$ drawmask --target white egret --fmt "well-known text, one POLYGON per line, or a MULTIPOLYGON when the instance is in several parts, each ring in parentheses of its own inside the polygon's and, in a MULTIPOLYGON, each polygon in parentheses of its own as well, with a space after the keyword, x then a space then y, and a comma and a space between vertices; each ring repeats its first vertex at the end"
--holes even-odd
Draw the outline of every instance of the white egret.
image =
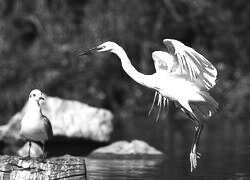
POLYGON ((42 114, 42 111, 40 105, 40 101, 45 99, 43 94, 40 90, 36 89, 32 90, 29 96, 28 107, 27 105, 27 110, 21 122, 20 131, 21 136, 22 136, 29 141, 29 146, 28 157, 30 157, 31 140, 32 141, 37 142, 41 142, 43 147, 43 160, 45 157, 44 149, 45 143, 46 141, 53 136, 53 133, 51 124, 48 118, 42 114))
POLYGON ((139 84, 155 90, 155 95, 153 103, 149 113, 150 113, 154 104, 157 94, 158 98, 159 112, 156 119, 158 119, 162 103, 164 106, 166 101, 172 100, 181 110, 185 112, 190 119, 195 123, 195 129, 196 131, 190 153, 191 173, 197 166, 197 158, 200 158, 200 154, 197 151, 197 146, 204 122, 214 114, 218 108, 218 104, 208 92, 216 83, 217 71, 215 67, 203 56, 190 47, 185 45, 179 41, 171 39, 164 39, 163 42, 167 48, 166 51, 156 51, 151 54, 155 64, 156 73, 149 75, 142 74, 135 69, 131 63, 124 49, 117 44, 109 41, 102 44, 94 48, 82 52, 78 55, 83 55, 92 52, 101 52, 108 51, 114 53, 120 58, 122 66, 126 73, 139 84))

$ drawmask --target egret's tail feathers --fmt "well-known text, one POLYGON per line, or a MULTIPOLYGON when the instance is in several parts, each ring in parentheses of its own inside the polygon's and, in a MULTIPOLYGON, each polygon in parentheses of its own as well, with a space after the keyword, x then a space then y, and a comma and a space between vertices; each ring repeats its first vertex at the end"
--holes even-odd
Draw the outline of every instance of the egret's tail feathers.
POLYGON ((152 104, 148 113, 148 117, 150 115, 153 109, 155 102, 157 94, 157 92, 156 90, 152 104))
POLYGON ((154 97, 153 102, 148 113, 148 115, 150 115, 153 109, 153 107, 155 103, 155 102, 158 94, 158 99, 157 106, 159 106, 159 108, 156 119, 156 122, 158 122, 160 115, 162 107, 162 103, 163 103, 163 107, 165 107, 166 105, 167 104, 167 110, 168 110, 169 102, 169 100, 163 96, 158 92, 156 90, 154 97), (167 103, 165 102, 167 101, 167 103))
POLYGON ((191 107, 193 111, 194 114, 200 119, 207 119, 213 115, 217 110, 219 105, 217 101, 211 96, 210 96, 208 92, 204 91, 202 91, 198 93, 205 99, 205 103, 191 103, 191 107))

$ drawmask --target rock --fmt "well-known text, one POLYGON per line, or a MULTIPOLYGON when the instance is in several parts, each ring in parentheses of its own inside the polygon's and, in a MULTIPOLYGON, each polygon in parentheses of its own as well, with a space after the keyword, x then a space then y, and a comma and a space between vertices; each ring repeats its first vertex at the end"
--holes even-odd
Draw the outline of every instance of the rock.
POLYGON ((130 142, 126 141, 119 141, 115 142, 110 145, 103 147, 97 149, 93 151, 90 155, 92 157, 98 157, 102 154, 117 155, 151 155, 162 156, 163 154, 162 152, 151 146, 147 143, 143 141, 139 140, 134 140, 130 142))
MULTIPOLYGON (((82 138, 99 142, 106 142, 110 140, 110 137, 113 130, 113 114, 109 111, 104 109, 92 107, 86 104, 77 101, 60 99, 61 98, 47 96, 45 102, 41 105, 43 110, 43 114, 47 116, 50 120, 53 128, 54 136, 61 136, 77 138, 82 138)), ((0 140, 9 141, 16 141, 21 139, 19 132, 20 121, 23 117, 26 110, 27 102, 21 111, 15 114, 9 121, 7 125, 0 126, 0 140)))

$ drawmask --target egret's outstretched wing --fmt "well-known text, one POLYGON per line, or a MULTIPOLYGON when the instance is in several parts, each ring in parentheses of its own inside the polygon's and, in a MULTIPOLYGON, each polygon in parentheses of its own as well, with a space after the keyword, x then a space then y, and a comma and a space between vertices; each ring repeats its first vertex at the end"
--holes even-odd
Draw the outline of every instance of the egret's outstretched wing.
POLYGON ((170 39, 164 39, 163 42, 166 46, 167 48, 167 52, 173 56, 176 61, 175 64, 177 63, 176 69, 180 70, 179 72, 175 72, 175 74, 177 74, 181 75, 185 74, 186 78, 187 78, 193 82, 195 82, 199 84, 200 88, 210 89, 211 88, 215 85, 215 81, 217 76, 217 71, 213 65, 203 56, 197 52, 193 49, 176 40, 170 39))
POLYGON ((183 69, 181 69, 181 67, 179 64, 176 56, 166 52, 162 51, 154 51, 152 54, 152 58, 153 58, 156 71, 157 74, 162 78, 170 76, 177 76, 181 78, 183 78, 190 81, 195 84, 198 88, 202 90, 206 90, 209 89, 208 87, 204 85, 204 80, 199 76, 195 78, 191 78, 187 71, 183 69))

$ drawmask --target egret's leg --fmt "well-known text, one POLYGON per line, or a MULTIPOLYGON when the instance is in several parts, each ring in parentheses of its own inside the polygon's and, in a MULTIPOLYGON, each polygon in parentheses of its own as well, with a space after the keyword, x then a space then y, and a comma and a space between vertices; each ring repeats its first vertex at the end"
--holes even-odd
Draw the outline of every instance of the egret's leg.
POLYGON ((187 112, 186 113, 190 119, 194 122, 196 126, 195 129, 196 130, 195 135, 191 148, 190 156, 191 172, 197 167, 197 158, 200 158, 201 156, 201 154, 197 152, 198 140, 199 142, 200 135, 202 131, 203 127, 203 123, 202 125, 197 118, 193 113, 187 112))
POLYGON ((195 127, 196 133, 195 131, 195 136, 192 146, 193 147, 196 145, 198 145, 198 143, 202 129, 203 129, 203 124, 199 124, 198 127, 195 127))
POLYGON ((199 142, 200 135, 202 131, 203 127, 203 124, 199 124, 196 128, 195 126, 195 131, 196 129, 194 140, 192 144, 190 155, 191 171, 192 172, 197 166, 197 158, 200 158, 201 154, 197 152, 198 140, 199 142))

